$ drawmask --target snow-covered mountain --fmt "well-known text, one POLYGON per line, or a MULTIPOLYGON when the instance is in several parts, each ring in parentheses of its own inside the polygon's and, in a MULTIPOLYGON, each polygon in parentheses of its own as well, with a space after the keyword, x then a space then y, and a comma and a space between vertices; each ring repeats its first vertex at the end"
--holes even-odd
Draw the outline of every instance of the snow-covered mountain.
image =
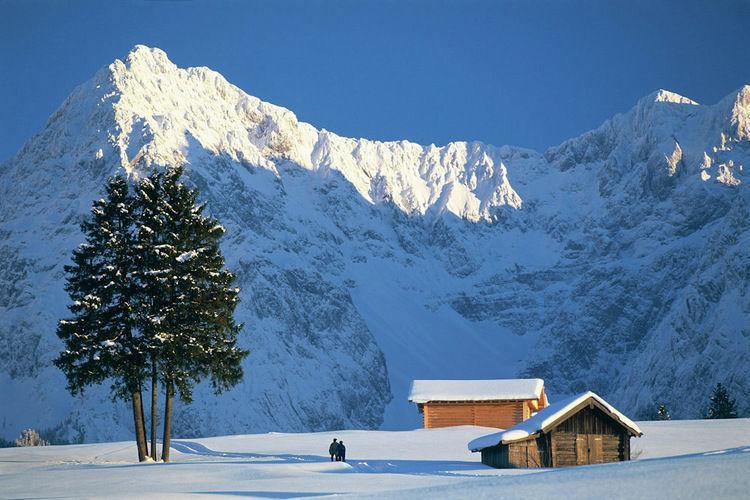
POLYGON ((138 46, 73 91, 40 133, 30 139, 14 158, 0 165, 0 400, 0 434, 11 438, 23 427, 52 428, 71 439, 84 429, 86 441, 128 437, 131 425, 127 405, 112 407, 106 388, 93 389, 80 399, 67 396, 63 375, 50 365, 61 346, 54 333, 57 320, 66 314, 63 266, 81 239, 78 226, 109 175, 122 170, 135 177, 157 166, 186 163, 188 181, 199 187, 212 212, 229 230, 222 247, 243 291, 237 319, 246 323, 240 342, 250 350, 244 383, 219 398, 202 389, 193 405, 176 407, 175 435, 188 436, 273 430, 300 431, 346 428, 400 428, 418 425, 417 411, 405 399, 412 378, 493 378, 525 374, 545 378, 553 397, 590 388, 635 415, 658 398, 678 417, 698 416, 714 383, 721 381, 736 395, 750 393, 750 197, 744 165, 750 164, 750 85, 709 107, 665 90, 650 95, 596 129, 540 154, 526 149, 459 142, 440 147, 345 138, 298 121, 293 112, 251 97, 208 68, 178 69, 161 50, 138 46))

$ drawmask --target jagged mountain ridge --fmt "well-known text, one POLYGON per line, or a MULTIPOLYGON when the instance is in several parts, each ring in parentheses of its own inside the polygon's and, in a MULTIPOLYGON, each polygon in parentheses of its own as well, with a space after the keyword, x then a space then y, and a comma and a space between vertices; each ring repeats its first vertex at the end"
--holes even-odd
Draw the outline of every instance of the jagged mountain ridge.
POLYGON ((122 170, 135 177, 153 167, 185 162, 189 181, 200 188, 212 211, 229 229, 224 251, 243 291, 238 317, 248 325, 241 339, 253 352, 246 365, 247 379, 241 386, 218 399, 203 391, 193 406, 176 409, 176 433, 190 435, 270 430, 313 430, 352 427, 414 426, 417 412, 404 401, 409 379, 416 377, 496 377, 527 373, 545 377, 554 395, 590 387, 635 413, 658 399, 666 401, 676 416, 696 416, 711 384, 721 380, 737 393, 748 390, 748 329, 747 184, 743 181, 750 127, 750 86, 709 107, 664 90, 654 93, 599 128, 541 154, 525 149, 458 142, 442 147, 348 139, 298 121, 292 112, 251 97, 208 68, 178 69, 161 50, 139 46, 76 89, 42 130, 0 169, 0 358, 6 368, 0 375, 4 399, 14 401, 3 413, 2 433, 10 437, 18 426, 57 427, 67 436, 84 427, 88 441, 128 435, 127 408, 110 415, 106 391, 100 388, 78 402, 63 394, 64 380, 49 364, 60 345, 54 336, 55 321, 65 314, 62 267, 80 238, 77 226, 109 175, 122 170))

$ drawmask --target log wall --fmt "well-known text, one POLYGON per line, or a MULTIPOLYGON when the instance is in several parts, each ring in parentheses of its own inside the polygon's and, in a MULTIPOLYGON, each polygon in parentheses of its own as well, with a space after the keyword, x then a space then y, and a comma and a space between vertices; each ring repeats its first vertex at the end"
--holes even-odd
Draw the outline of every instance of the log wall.
POLYGON ((481 452, 482 459, 482 463, 497 468, 530 468, 551 467, 549 448, 550 442, 548 435, 543 435, 537 438, 483 449, 481 452))
POLYGON ((530 407, 523 401, 508 401, 510 402, 487 403, 424 403, 423 408, 423 422, 425 428, 437 428, 464 425, 473 425, 506 429, 524 420, 530 416, 530 407))
POLYGON ((630 460, 629 445, 630 436, 627 431, 599 408, 595 406, 584 408, 564 421, 560 423, 552 433, 552 449, 555 466, 562 466, 603 463, 626 460, 630 460))

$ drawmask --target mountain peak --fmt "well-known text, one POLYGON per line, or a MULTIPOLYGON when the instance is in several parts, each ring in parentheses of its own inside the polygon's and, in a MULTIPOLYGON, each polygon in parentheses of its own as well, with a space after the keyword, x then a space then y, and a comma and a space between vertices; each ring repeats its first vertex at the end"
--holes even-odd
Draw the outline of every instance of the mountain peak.
POLYGON ((700 105, 691 99, 676 93, 663 89, 659 89, 649 94, 640 101, 645 102, 666 102, 680 104, 700 105))
POLYGON ((734 95, 736 96, 735 99, 736 103, 744 107, 750 107, 750 85, 746 84, 739 88, 734 95))
POLYGON ((731 107, 730 115, 731 125, 731 129, 735 137, 739 140, 746 140, 750 139, 750 85, 743 85, 736 93, 732 94, 728 97, 731 107))
POLYGON ((165 51, 157 47, 151 47, 141 44, 137 44, 127 53, 126 59, 130 61, 142 59, 155 59, 169 61, 168 57, 165 51))
POLYGON ((125 59, 125 66, 131 71, 147 71, 157 73, 162 73, 168 70, 173 70, 177 68, 175 64, 171 62, 166 53, 161 49, 155 47, 154 48, 139 44, 134 46, 128 53, 125 59))

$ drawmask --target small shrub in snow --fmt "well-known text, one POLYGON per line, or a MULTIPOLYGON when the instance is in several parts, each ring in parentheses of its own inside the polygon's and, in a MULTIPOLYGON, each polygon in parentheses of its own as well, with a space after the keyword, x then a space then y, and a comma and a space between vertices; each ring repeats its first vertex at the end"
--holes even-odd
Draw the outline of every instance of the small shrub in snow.
POLYGON ((32 429, 26 429, 21 433, 20 437, 15 440, 15 446, 18 447, 43 446, 48 446, 49 442, 40 437, 39 433, 32 429))
POLYGON ((671 416, 667 408, 664 404, 659 404, 658 407, 657 411, 656 420, 666 421, 667 420, 671 420, 671 416))
POLYGON ((639 418, 642 420, 650 420, 648 421, 659 420, 663 421, 666 420, 671 420, 671 416, 668 409, 664 403, 655 402, 649 407, 639 413, 639 418))

